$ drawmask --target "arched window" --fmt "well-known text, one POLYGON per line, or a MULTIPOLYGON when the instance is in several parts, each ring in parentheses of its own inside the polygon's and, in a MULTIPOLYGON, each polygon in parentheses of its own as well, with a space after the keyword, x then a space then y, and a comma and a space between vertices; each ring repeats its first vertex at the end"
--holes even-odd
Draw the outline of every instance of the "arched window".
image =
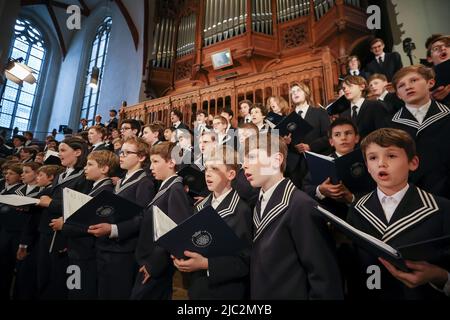
POLYGON ((111 17, 106 17, 97 29, 95 38, 92 44, 91 52, 89 56, 89 61, 86 78, 80 118, 84 118, 88 120, 88 123, 93 123, 95 115, 97 111, 98 101, 100 93, 101 85, 108 46, 110 36, 112 21, 111 17), (90 85, 92 73, 94 67, 98 68, 98 84, 97 88, 94 88, 90 85))
POLYGON ((42 34, 29 20, 23 19, 17 19, 14 30, 14 39, 11 50, 10 57, 13 59, 23 58, 23 63, 33 69, 35 77, 37 81, 32 85, 25 82, 21 86, 9 80, 5 84, 1 95, 0 106, 0 127, 11 128, 18 127, 20 131, 25 131, 29 129, 31 115, 35 102, 35 98, 38 92, 40 81, 42 77, 41 73, 44 63, 46 55, 46 49, 44 40, 42 34))

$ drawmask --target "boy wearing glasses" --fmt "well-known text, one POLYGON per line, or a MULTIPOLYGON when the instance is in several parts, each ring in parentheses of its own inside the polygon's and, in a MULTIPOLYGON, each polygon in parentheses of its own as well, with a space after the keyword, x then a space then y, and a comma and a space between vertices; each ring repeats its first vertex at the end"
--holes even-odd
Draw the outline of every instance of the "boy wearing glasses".
POLYGON ((121 127, 120 129, 122 137, 124 141, 131 137, 137 137, 140 131, 141 131, 141 127, 140 123, 136 120, 132 119, 127 119, 123 121, 122 122, 121 127))
MULTIPOLYGON (((116 224, 110 224, 104 223, 91 226, 87 232, 99 238, 97 242, 98 253, 97 257, 98 275, 98 289, 99 299, 129 299, 134 281, 134 277, 137 267, 134 256, 142 217, 139 213, 132 219, 116 224)), ((148 162, 149 153, 147 144, 141 138, 128 138, 123 145, 120 154, 120 167, 126 171, 125 177, 118 182, 113 193, 134 202, 144 208, 154 197, 154 185, 152 180, 143 169, 144 165, 148 162)))

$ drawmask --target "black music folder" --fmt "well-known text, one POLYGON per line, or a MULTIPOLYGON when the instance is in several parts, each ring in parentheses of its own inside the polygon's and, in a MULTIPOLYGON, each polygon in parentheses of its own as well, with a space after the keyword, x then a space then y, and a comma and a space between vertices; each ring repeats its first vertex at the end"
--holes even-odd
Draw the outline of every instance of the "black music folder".
POLYGON ((47 150, 45 154, 44 161, 44 165, 61 165, 61 161, 59 155, 59 153, 51 150, 47 150))
POLYGON ((104 190, 81 206, 79 209, 72 213, 65 219, 65 223, 84 227, 101 223, 116 224, 131 219, 140 214, 143 208, 135 203, 106 190, 104 190))
POLYGON ((284 118, 281 122, 276 125, 275 129, 279 129, 279 136, 282 137, 291 134, 292 144, 295 145, 304 142, 305 136, 314 128, 310 124, 294 111, 284 118))
POLYGON ((192 197, 197 196, 202 196, 206 193, 207 195, 209 192, 207 188, 204 171, 202 171, 195 165, 185 165, 177 174, 183 178, 183 184, 188 186, 189 190, 189 193, 192 197))
POLYGON ((329 104, 326 108, 326 110, 330 116, 333 115, 340 114, 349 109, 350 109, 350 101, 346 99, 345 95, 343 95, 333 102, 329 104))
POLYGON ((435 66, 435 84, 432 90, 436 89, 441 86, 445 86, 449 84, 450 84, 450 59, 446 61, 439 64, 435 66))
POLYGON ((199 212, 193 215, 178 225, 174 222, 163 212, 158 207, 154 206, 153 211, 154 239, 158 245, 165 249, 177 258, 183 258, 186 250, 198 253, 207 258, 219 256, 223 256, 234 255, 245 247, 244 242, 236 236, 234 232, 212 207, 208 206, 199 212))
POLYGON ((406 265, 404 260, 421 261, 437 261, 445 255, 449 255, 450 245, 450 234, 446 236, 415 243, 395 248, 376 238, 366 233, 355 228, 345 221, 324 208, 317 206, 316 208, 326 219, 332 223, 354 243, 369 253, 376 257, 380 257, 386 260, 399 269, 406 272, 410 271, 406 265))
POLYGON ((278 114, 271 111, 267 114, 266 119, 275 125, 279 124, 282 120, 283 120, 284 116, 278 114))
POLYGON ((340 180, 350 191, 354 192, 362 193, 371 191, 377 186, 368 172, 360 149, 355 149, 355 150, 343 156, 336 158, 326 156, 311 152, 305 152, 305 155, 311 177, 314 184, 319 185, 325 181, 329 176, 331 179, 331 183, 338 184, 340 180))

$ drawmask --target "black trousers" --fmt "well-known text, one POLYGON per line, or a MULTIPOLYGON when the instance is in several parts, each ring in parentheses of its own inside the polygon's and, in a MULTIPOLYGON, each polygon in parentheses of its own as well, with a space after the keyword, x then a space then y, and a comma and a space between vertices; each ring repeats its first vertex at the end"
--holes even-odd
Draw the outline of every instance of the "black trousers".
POLYGON ((63 251, 56 248, 50 253, 49 251, 53 236, 53 234, 41 233, 38 246, 38 284, 39 298, 45 300, 66 300, 68 295, 67 280, 67 268, 69 264, 69 260, 66 251, 63 251))
POLYGON ((2 300, 8 300, 11 298, 12 282, 14 275, 16 264, 16 254, 18 249, 20 234, 22 233, 12 231, 4 230, 2 227, 0 230, 0 296, 2 300))
POLYGON ((35 300, 38 298, 37 277, 37 248, 33 246, 28 246, 27 250, 28 254, 23 261, 17 261, 16 266, 16 276, 13 297, 14 300, 35 300))
POLYGON ((135 261, 134 252, 124 253, 110 252, 99 250, 97 254, 98 293, 98 298, 102 300, 128 300, 130 297, 138 267, 135 261))
POLYGON ((173 272, 170 273, 161 278, 155 279, 151 278, 144 284, 142 284, 143 278, 143 273, 138 273, 135 281, 130 299, 133 300, 169 300, 172 298, 173 284, 173 272))
POLYGON ((68 300, 96 300, 98 296, 97 281, 97 264, 95 258, 82 260, 80 259, 73 259, 69 258, 69 266, 77 266, 79 267, 81 279, 80 280, 80 288, 69 289, 68 294, 68 300))

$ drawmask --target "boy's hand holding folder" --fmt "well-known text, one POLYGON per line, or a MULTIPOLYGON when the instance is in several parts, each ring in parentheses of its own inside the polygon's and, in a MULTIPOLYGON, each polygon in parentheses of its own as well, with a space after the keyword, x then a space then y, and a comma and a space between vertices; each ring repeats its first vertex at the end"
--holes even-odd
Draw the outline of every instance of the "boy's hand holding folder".
POLYGON ((320 214, 332 223, 354 243, 373 256, 380 258, 384 261, 390 263, 384 265, 394 267, 400 271, 405 272, 417 272, 417 264, 411 263, 407 260, 424 261, 431 261, 439 260, 444 256, 450 256, 450 233, 445 236, 406 245, 395 248, 380 240, 366 233, 355 228, 348 223, 322 207, 318 206, 316 208, 320 214))
POLYGON ((234 255, 244 248, 243 242, 217 213, 210 205, 199 212, 193 215, 178 225, 156 206, 153 209, 154 242, 165 249, 178 259, 186 257, 201 260, 198 254, 206 258, 221 256, 234 255))
POLYGON ((129 220, 140 214, 142 207, 126 199, 107 191, 103 191, 93 198, 89 196, 73 190, 66 188, 63 191, 64 223, 70 224, 84 228, 89 233, 95 236, 103 236, 108 235, 111 231, 111 224, 115 224, 129 220))
MULTIPOLYGON (((363 193, 374 189, 374 182, 368 173, 362 154, 361 150, 357 149, 336 159, 331 157, 311 152, 306 152, 305 155, 309 170, 311 174, 312 182, 316 185, 320 185, 329 178, 331 183, 335 185, 344 184, 345 188, 354 193, 359 192, 363 193)), ((345 191, 341 185, 340 191, 345 191)))

